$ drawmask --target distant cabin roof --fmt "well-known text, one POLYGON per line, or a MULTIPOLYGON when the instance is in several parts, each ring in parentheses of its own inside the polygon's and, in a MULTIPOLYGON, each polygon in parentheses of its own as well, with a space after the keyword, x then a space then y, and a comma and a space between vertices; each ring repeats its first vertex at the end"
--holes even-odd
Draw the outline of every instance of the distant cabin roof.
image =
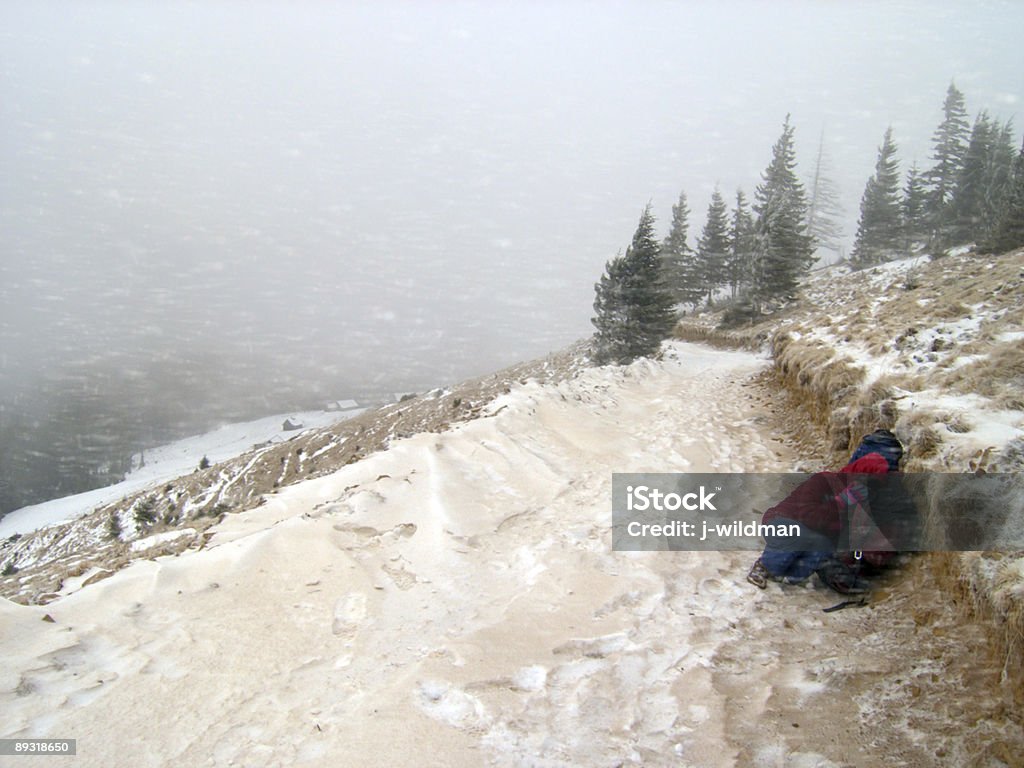
POLYGON ((329 403, 327 410, 350 410, 358 408, 359 406, 357 402, 353 400, 337 400, 329 403))

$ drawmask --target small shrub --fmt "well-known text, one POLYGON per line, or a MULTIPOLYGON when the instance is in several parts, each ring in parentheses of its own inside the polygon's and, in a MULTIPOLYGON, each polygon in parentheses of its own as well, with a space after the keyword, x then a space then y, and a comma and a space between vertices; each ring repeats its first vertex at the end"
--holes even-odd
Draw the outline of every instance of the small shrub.
POLYGON ((116 540, 120 538, 122 531, 122 527, 119 515, 115 512, 112 512, 108 519, 107 528, 107 532, 110 539, 116 540))
POLYGON ((228 504, 222 502, 212 506, 205 507, 198 515, 200 517, 218 518, 229 512, 231 508, 228 504))
POLYGON ((725 330, 754 325, 762 316, 753 303, 746 301, 739 301, 726 309, 723 314, 718 326, 721 329, 725 330))
POLYGON ((938 432, 932 427, 928 426, 919 428, 912 433, 910 439, 907 449, 908 454, 919 459, 925 459, 936 455, 941 444, 942 440, 938 432))
POLYGON ((198 467, 200 471, 208 469, 211 465, 210 461, 206 455, 204 455, 201 460, 198 467))
POLYGON ((4 577, 13 575, 17 573, 18 569, 13 561, 7 563, 4 567, 2 571, 0 571, 0 576, 4 576, 4 577))
POLYGON ((137 524, 142 527, 148 527, 153 525, 156 521, 156 505, 152 498, 148 497, 137 502, 134 509, 133 515, 137 524))
POLYGON ((175 506, 172 504, 169 505, 162 518, 162 523, 166 526, 170 527, 176 524, 178 520, 177 510, 175 506))

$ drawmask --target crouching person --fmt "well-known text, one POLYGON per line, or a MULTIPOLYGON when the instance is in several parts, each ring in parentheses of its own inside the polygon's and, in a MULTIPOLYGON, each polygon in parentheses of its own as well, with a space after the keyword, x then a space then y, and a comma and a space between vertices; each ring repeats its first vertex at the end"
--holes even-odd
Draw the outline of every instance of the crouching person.
POLYGON ((774 517, 769 520, 778 530, 780 526, 789 531, 788 536, 774 535, 767 537, 765 550, 751 571, 751 581, 757 569, 764 572, 755 584, 764 589, 770 576, 787 583, 794 584, 801 583, 824 567, 833 556, 834 542, 828 537, 812 529, 808 524, 781 517, 774 517), (792 533, 793 529, 799 532, 795 537, 792 533))
MULTIPOLYGON (((903 451, 900 443, 890 431, 880 430, 865 437, 847 465, 838 472, 819 472, 800 484, 781 502, 764 513, 761 522, 774 525, 776 531, 783 526, 796 526, 800 536, 769 536, 763 553, 754 564, 746 579, 763 590, 771 578, 792 584, 804 582, 813 574, 832 589, 844 594, 859 594, 867 591, 870 585, 859 574, 859 566, 836 553, 840 543, 850 541, 848 523, 854 509, 864 516, 870 516, 869 494, 862 477, 897 471, 903 451)), ((883 537, 875 539, 877 547, 887 547, 883 537)))

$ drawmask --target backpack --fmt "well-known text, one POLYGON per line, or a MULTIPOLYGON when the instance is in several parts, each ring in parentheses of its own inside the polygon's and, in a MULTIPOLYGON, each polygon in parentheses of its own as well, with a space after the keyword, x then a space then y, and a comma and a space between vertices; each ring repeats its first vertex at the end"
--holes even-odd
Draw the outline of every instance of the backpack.
MULTIPOLYGON (((851 528, 859 529, 850 532, 856 535, 854 539, 865 543, 864 549, 857 552, 837 553, 837 559, 858 572, 865 566, 876 568, 883 568, 895 560, 896 552, 892 551, 884 533, 871 524, 871 520, 858 505, 849 521, 851 528), (871 540, 877 541, 878 548, 871 548, 871 540)), ((879 429, 863 437, 859 445, 852 455, 847 468, 859 460, 872 454, 877 454, 886 461, 890 473, 899 471, 899 463, 904 453, 903 446, 895 435, 888 429, 879 429)))
POLYGON ((898 438, 888 429, 879 429, 863 437, 860 444, 854 452, 850 460, 851 463, 871 453, 878 453, 888 462, 890 472, 895 472, 899 470, 899 464, 904 452, 903 447, 898 438))

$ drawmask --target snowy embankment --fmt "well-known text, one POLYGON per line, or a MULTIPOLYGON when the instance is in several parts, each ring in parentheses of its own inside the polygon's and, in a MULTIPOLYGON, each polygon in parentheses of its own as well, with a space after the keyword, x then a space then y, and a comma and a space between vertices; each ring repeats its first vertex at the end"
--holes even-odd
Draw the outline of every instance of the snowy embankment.
MULTIPOLYGON (((799 299, 758 326, 724 331, 715 327, 722 316, 705 314, 683 326, 679 335, 735 345, 770 342, 776 374, 792 393, 802 412, 826 431, 834 467, 843 464, 863 434, 880 427, 892 429, 907 448, 905 467, 909 472, 935 472, 929 494, 929 525, 938 530, 957 525, 957 516, 945 503, 943 473, 1000 472, 1017 474, 1017 493, 1007 495, 1004 506, 1009 541, 1019 540, 1024 510, 1024 414, 1024 249, 997 255, 981 255, 962 249, 941 258, 919 255, 855 272, 845 265, 818 270, 803 283, 799 299)), ((947 554, 934 559, 949 595, 974 606, 980 621, 992 615, 998 620, 990 638, 1005 664, 1005 688, 1015 689, 1018 702, 1024 702, 1024 560, 1019 552, 991 553, 947 554)))
POLYGON ((136 457, 135 466, 122 482, 90 491, 29 506, 12 512, 0 519, 0 538, 6 538, 14 534, 25 534, 45 526, 77 518, 100 506, 114 502, 131 494, 183 476, 196 469, 204 457, 212 463, 219 463, 237 457, 261 443, 278 443, 310 429, 326 426, 344 418, 361 414, 365 409, 353 408, 342 414, 335 411, 315 411, 276 415, 248 422, 225 425, 208 433, 187 438, 149 450, 136 457), (283 428, 289 422, 292 429, 283 428))
MULTIPOLYGON (((931 261, 927 256, 912 257, 857 272, 837 267, 818 273, 803 286, 804 299, 800 310, 777 324, 774 350, 777 365, 788 368, 794 380, 827 405, 834 428, 845 419, 850 427, 874 423, 894 428, 908 447, 908 467, 915 470, 967 471, 970 459, 980 460, 983 453, 1003 454, 1002 470, 1017 471, 1014 444, 1024 444, 1024 306, 1020 299, 1024 283, 1024 251, 994 256, 963 253, 931 261)), ((847 433, 847 449, 861 437, 855 428, 847 433)))
MULTIPOLYGON (((1024 249, 993 256, 961 251, 938 259, 910 258, 858 272, 824 271, 804 285, 804 308, 780 326, 772 346, 776 364, 827 420, 833 441, 843 454, 868 428, 891 427, 907 447, 907 469, 940 473, 1001 472, 1017 475, 1015 490, 1002 499, 1008 541, 1019 541, 1024 514, 1024 390, 1024 249)), ((999 622, 992 639, 1005 663, 1007 687, 1024 703, 1024 559, 1018 551, 998 553, 969 552, 946 556, 940 560, 949 591, 973 604, 979 616, 996 616, 999 622)), ((926 513, 931 529, 956 528, 958 515, 972 512, 947 507, 945 493, 948 485, 940 474, 935 476, 926 513)))
MULTIPOLYGON (((204 549, 139 563, 44 606, 1 605, 0 736, 77 738, 77 765, 514 765, 553 766, 620 764, 726 766, 867 764, 925 730, 949 729, 949 721, 909 724, 916 704, 893 688, 886 697, 851 683, 898 671, 901 681, 917 674, 892 629, 899 623, 893 610, 883 633, 869 625, 887 609, 821 614, 837 597, 825 590, 772 586, 762 593, 743 581, 753 553, 613 553, 609 531, 612 471, 777 471, 791 469, 795 458, 766 428, 767 410, 748 378, 767 363, 751 355, 676 343, 665 361, 589 370, 558 384, 525 383, 490 403, 482 417, 439 433, 419 433, 332 474, 285 488, 256 509, 223 519, 204 549), (868 721, 874 737, 864 740, 850 724, 868 721), (894 721, 885 700, 902 713, 894 721)), ((936 677, 925 659, 921 685, 936 677)))

